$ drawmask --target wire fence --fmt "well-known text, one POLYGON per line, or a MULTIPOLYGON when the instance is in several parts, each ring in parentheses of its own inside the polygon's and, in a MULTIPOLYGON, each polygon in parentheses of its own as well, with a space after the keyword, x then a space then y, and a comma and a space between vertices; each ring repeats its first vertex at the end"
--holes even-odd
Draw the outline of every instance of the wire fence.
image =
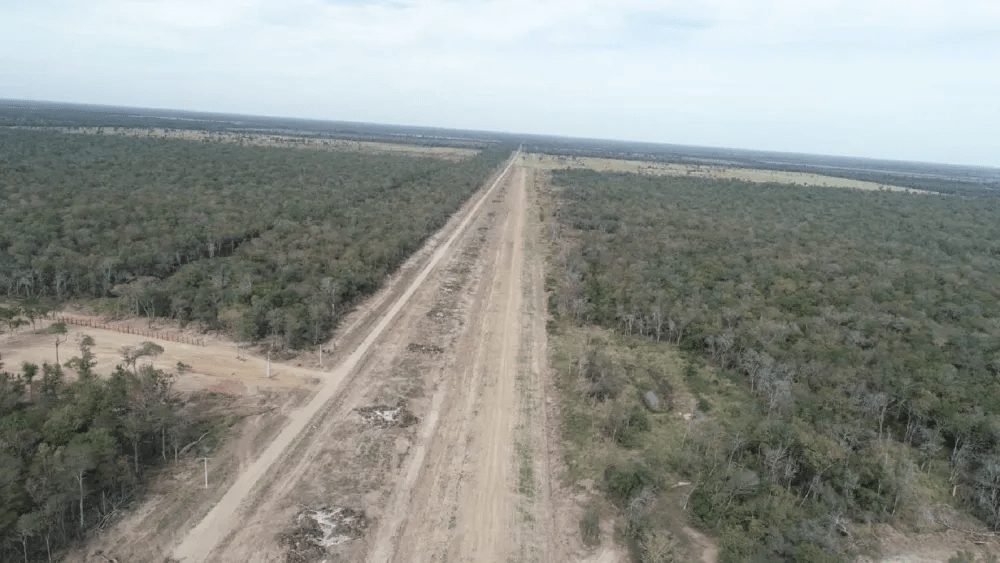
POLYGON ((186 344, 201 346, 205 346, 204 340, 181 334, 140 329, 124 325, 110 325, 94 319, 57 316, 54 321, 80 326, 112 331, 124 334, 129 334, 186 344))

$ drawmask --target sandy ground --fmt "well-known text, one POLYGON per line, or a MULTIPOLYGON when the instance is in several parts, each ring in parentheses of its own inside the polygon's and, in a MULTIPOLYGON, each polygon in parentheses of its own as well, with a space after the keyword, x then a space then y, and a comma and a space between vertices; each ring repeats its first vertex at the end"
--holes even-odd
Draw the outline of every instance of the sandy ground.
MULTIPOLYGON (((152 341, 163 347, 164 352, 155 358, 141 358, 140 364, 149 363, 168 372, 177 373, 177 362, 182 362, 191 368, 178 375, 174 388, 181 392, 190 392, 202 389, 251 398, 266 390, 310 388, 327 376, 323 372, 291 364, 287 365, 272 361, 270 378, 266 377, 267 359, 244 354, 242 359, 238 359, 235 343, 209 338, 205 339, 205 346, 179 343, 167 340, 67 324, 68 340, 59 347, 59 361, 64 363, 73 356, 79 356, 78 340, 83 334, 90 335, 95 341, 94 352, 97 363, 95 370, 99 375, 107 375, 123 360, 119 350, 125 346, 135 346, 144 341, 152 341)), ((36 331, 23 329, 14 334, 6 333, 0 336, 0 351, 8 370, 18 370, 24 361, 40 364, 57 362, 53 336, 42 332, 54 321, 43 318, 36 331)), ((153 326, 162 333, 185 334, 176 324, 158 321, 153 326)), ((127 326, 149 330, 145 319, 133 319, 129 321, 111 322, 111 326, 127 326)), ((52 315, 68 315, 78 319, 89 318, 78 311, 61 311, 52 315)), ((72 379, 74 375, 70 369, 66 376, 72 379)), ((98 322, 98 317, 89 317, 98 322)))
POLYGON ((874 550, 882 555, 875 556, 863 556, 856 559, 854 563, 935 563, 948 561, 962 551, 972 554, 977 562, 991 561, 987 556, 1000 554, 1000 543, 995 533, 986 530, 984 526, 969 515, 958 513, 951 507, 938 507, 933 530, 922 533, 907 533, 897 530, 888 524, 876 524, 873 528, 874 550), (951 521, 958 525, 952 528, 951 521))
MULTIPOLYGON (((209 465, 214 475, 230 470, 204 490, 193 486, 199 467, 193 464, 173 482, 187 493, 162 486, 134 511, 71 557, 71 561, 139 560, 222 561, 576 561, 592 556, 579 546, 578 521, 557 517, 553 463, 560 458, 549 421, 543 254, 535 242, 541 230, 531 182, 533 171, 512 160, 510 167, 471 201, 370 300, 351 316, 336 336, 337 351, 326 372, 296 365, 275 365, 271 385, 294 384, 298 391, 280 407, 280 417, 250 417, 241 435, 209 465), (357 514, 352 529, 324 536, 303 525, 303 517, 319 512, 357 514), (406 424, 373 423, 369 409, 396 405, 413 415, 406 424)), ((165 365, 182 361, 209 372, 192 357, 165 354, 156 360, 165 365)), ((260 358, 250 358, 246 377, 259 379, 260 358)), ((212 341, 203 350, 219 348, 233 358, 235 350, 212 341)), ((620 550, 611 549, 601 560, 621 561, 620 550)), ((109 344, 100 357, 111 359, 115 347, 109 344)))
POLYGON ((883 190, 913 193, 933 193, 909 188, 800 172, 764 170, 702 165, 660 163, 644 161, 590 157, 571 157, 540 154, 527 154, 524 165, 544 170, 565 169, 589 169, 601 172, 627 172, 652 175, 681 176, 716 179, 732 179, 760 183, 769 182, 808 186, 819 186, 871 190, 883 190))
POLYGON ((517 168, 497 195, 495 212, 465 304, 464 329, 453 339, 454 358, 433 392, 430 410, 414 445, 416 454, 408 460, 389 502, 389 509, 372 540, 373 547, 366 560, 374 563, 400 561, 560 561, 553 549, 550 509, 542 378, 545 361, 545 334, 542 322, 541 255, 525 253, 527 210, 525 170, 517 168))
POLYGON ((271 134, 220 132, 214 132, 194 130, 179 130, 159 128, 89 127, 56 128, 64 132, 82 134, 96 134, 177 139, 230 143, 253 146, 359 152, 373 154, 392 154, 412 156, 428 156, 453 161, 461 160, 478 154, 479 150, 462 148, 343 140, 271 134))

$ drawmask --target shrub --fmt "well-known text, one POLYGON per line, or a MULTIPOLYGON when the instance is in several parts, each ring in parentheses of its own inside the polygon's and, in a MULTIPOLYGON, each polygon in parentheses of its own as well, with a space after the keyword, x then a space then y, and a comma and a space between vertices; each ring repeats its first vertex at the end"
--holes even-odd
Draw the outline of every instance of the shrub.
POLYGON ((610 465, 605 472, 609 490, 621 503, 626 504, 646 486, 652 484, 653 480, 649 469, 637 462, 626 468, 619 468, 610 465))
POLYGON ((794 555, 796 563, 837 563, 842 560, 839 556, 825 552, 821 548, 814 544, 804 542, 797 545, 795 549, 794 555))
POLYGON ((630 411, 624 412, 616 411, 611 414, 604 430, 615 442, 624 447, 631 449, 639 447, 641 443, 641 433, 651 431, 651 424, 646 412, 634 406, 630 411))
POLYGON ((697 402, 697 407, 700 412, 707 413, 711 408, 711 404, 704 397, 700 397, 697 402))
POLYGON ((583 543, 587 546, 592 547, 600 544, 600 535, 599 516, 595 507, 591 506, 586 511, 580 522, 581 535, 583 543))
POLYGON ((589 383, 587 395, 599 401, 603 401, 616 398, 620 393, 624 385, 619 367, 606 357, 597 349, 592 349, 585 360, 583 372, 589 383))
POLYGON ((681 562, 683 554, 681 549, 676 539, 670 532, 663 530, 646 530, 642 535, 639 541, 640 559, 642 563, 670 563, 681 562))

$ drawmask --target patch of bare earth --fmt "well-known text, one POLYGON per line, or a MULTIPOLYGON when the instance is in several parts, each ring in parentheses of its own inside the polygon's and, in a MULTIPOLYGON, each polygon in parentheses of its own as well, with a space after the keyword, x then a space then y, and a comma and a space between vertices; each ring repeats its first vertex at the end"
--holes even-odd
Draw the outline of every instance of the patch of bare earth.
POLYGON ((559 561, 552 525, 544 402, 545 344, 541 254, 525 249, 530 235, 529 204, 524 169, 516 168, 491 202, 468 248, 451 273, 451 278, 430 304, 431 316, 423 315, 428 331, 441 322, 434 311, 449 310, 460 322, 459 330, 446 332, 438 371, 427 385, 432 390, 429 411, 414 440, 414 455, 405 461, 383 512, 366 561, 559 561))
MULTIPOLYGON (((83 310, 69 310, 56 313, 98 326, 67 325, 69 339, 59 347, 59 360, 63 362, 80 352, 75 348, 79 337, 85 334, 94 338, 95 372, 106 377, 121 360, 119 349, 149 340, 161 345, 164 351, 158 357, 139 360, 170 372, 177 372, 177 363, 188 366, 178 374, 175 385, 184 403, 182 414, 194 418, 213 416, 233 422, 229 440, 220 448, 212 452, 208 463, 209 489, 204 488, 205 463, 192 455, 201 445, 195 443, 182 455, 164 460, 162 467, 148 476, 144 493, 136 507, 120 506, 117 517, 106 522, 92 536, 85 547, 66 554, 65 560, 72 562, 106 561, 105 555, 123 561, 155 560, 176 542, 175 531, 182 528, 187 520, 205 514, 211 506, 213 490, 227 486, 276 434, 290 412, 295 411, 326 374, 296 365, 273 362, 268 378, 266 359, 242 352, 238 358, 235 344, 182 329, 175 323, 158 321, 151 326, 145 318, 112 321, 89 315, 83 310), (183 339, 193 343, 197 337, 205 346, 178 342, 183 339)), ((0 348, 6 365, 15 367, 26 361, 39 364, 56 362, 56 350, 52 336, 43 332, 54 321, 45 318, 34 328, 0 336, 0 348)))
POLYGON ((801 172, 742 168, 713 165, 664 163, 646 161, 592 157, 574 157, 539 154, 527 154, 525 158, 525 165, 542 170, 571 169, 587 169, 599 172, 625 172, 638 174, 736 180, 758 183, 768 182, 807 186, 847 188, 865 190, 882 190, 912 193, 935 193, 911 188, 801 172))
POLYGON ((225 132, 155 128, 93 127, 80 127, 76 128, 57 128, 62 132, 79 134, 94 134, 152 138, 193 140, 191 141, 228 143, 250 146, 356 152, 371 154, 392 154, 410 156, 424 156, 453 161, 463 160, 479 153, 477 149, 366 141, 357 141, 303 136, 240 132, 225 132))
POLYGON ((875 555, 865 555, 857 558, 854 563, 929 563, 946 562, 963 551, 974 558, 970 561, 983 562, 991 561, 990 557, 1000 555, 1000 538, 972 516, 958 512, 952 507, 939 506, 925 511, 923 523, 919 531, 901 531, 888 524, 878 524, 873 526, 868 540, 875 555))
POLYGON ((95 326, 67 323, 68 339, 58 348, 59 360, 63 362, 80 353, 77 347, 79 336, 89 335, 96 341, 92 351, 97 362, 95 370, 99 375, 108 376, 116 365, 122 362, 121 347, 137 345, 144 341, 152 341, 163 347, 163 353, 153 358, 143 358, 140 363, 149 363, 168 372, 178 372, 178 362, 188 367, 180 373, 175 383, 175 390, 187 394, 204 390, 251 398, 268 391, 312 388, 325 376, 322 372, 303 365, 301 359, 291 363, 272 362, 269 378, 266 358, 238 350, 236 344, 221 338, 203 335, 181 328, 177 323, 160 320, 151 323, 145 319, 107 320, 83 310, 74 309, 56 312, 39 322, 36 330, 22 330, 16 333, 0 335, 0 350, 3 354, 3 361, 9 366, 20 366, 22 362, 43 363, 56 363, 56 349, 53 336, 43 333, 58 318, 70 318, 80 322, 90 322, 95 326), (183 337, 189 341, 201 341, 205 345, 177 342, 183 337))
MULTIPOLYGON (((281 560, 287 552, 277 539, 305 509, 316 510, 316 503, 364 512, 378 530, 382 500, 392 489, 392 480, 423 423, 385 426, 366 422, 359 408, 405 403, 407 410, 423 422, 430 408, 424 389, 447 354, 430 354, 407 349, 414 342, 446 347, 434 340, 446 338, 458 328, 459 318, 435 304, 444 279, 468 234, 480 232, 469 228, 503 182, 498 180, 492 188, 474 200, 446 228, 446 237, 436 239, 418 269, 390 284, 381 307, 372 308, 371 322, 360 319, 352 326, 357 332, 341 337, 355 340, 353 344, 338 346, 344 356, 307 406, 292 415, 288 425, 221 498, 213 510, 195 526, 172 552, 175 558, 185 561, 221 560, 226 561, 281 560), (442 316, 428 316, 435 307, 442 316), (431 328, 424 323, 438 323, 431 328)), ((366 541, 352 541, 325 548, 334 559, 357 561, 364 554, 366 541)))

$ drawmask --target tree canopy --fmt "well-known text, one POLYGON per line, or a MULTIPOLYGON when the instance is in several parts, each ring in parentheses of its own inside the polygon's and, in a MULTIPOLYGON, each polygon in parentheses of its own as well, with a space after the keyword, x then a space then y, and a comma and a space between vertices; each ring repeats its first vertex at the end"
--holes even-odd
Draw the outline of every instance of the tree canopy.
POLYGON ((564 319, 601 324, 630 336, 673 342, 742 382, 750 403, 738 412, 714 413, 723 435, 704 433, 698 454, 677 462, 690 476, 704 476, 691 499, 692 513, 704 526, 732 539, 724 550, 728 560, 745 560, 757 552, 793 559, 797 549, 834 555, 848 549, 843 522, 887 521, 910 500, 920 471, 937 487, 951 491, 991 527, 1000 528, 1000 476, 997 449, 1000 445, 1000 204, 996 197, 964 198, 586 172, 555 171, 560 273, 553 278, 552 311, 564 319), (704 478, 714 463, 728 468, 704 478), (749 470, 757 480, 741 478, 749 470))
POLYGON ((382 280, 446 220, 510 152, 498 146, 458 163, 422 157, 257 147, 169 139, 76 134, 17 129, 0 131, 0 291, 8 297, 24 299, 84 297, 113 300, 120 314, 163 316, 229 330, 245 339, 275 338, 294 348, 318 343, 352 303, 376 290, 382 280))
POLYGON ((192 441, 208 422, 184 413, 178 396, 172 390, 173 376, 148 364, 130 370, 118 365, 107 379, 92 377, 94 339, 87 335, 78 339, 79 354, 64 364, 76 372, 77 378, 67 383, 62 365, 42 364, 43 379, 38 380, 39 365, 25 363, 18 372, 8 372, 0 362, 0 561, 51 559, 52 554, 95 524, 104 521, 134 498, 139 480, 147 466, 177 454, 178 448, 192 441))

